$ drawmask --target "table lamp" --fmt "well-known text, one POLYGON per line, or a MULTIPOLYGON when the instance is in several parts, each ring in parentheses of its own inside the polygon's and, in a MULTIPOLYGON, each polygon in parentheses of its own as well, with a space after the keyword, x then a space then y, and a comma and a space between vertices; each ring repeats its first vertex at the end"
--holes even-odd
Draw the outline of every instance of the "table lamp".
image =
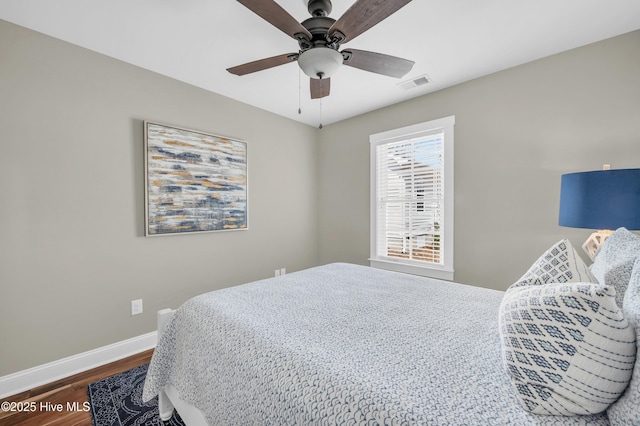
POLYGON ((640 169, 626 169, 608 170, 606 165, 604 170, 565 174, 561 176, 561 187, 559 217, 559 226, 593 229, 599 230, 592 234, 582 246, 589 256, 593 260, 608 236, 617 228, 624 227, 630 230, 640 230, 640 169))

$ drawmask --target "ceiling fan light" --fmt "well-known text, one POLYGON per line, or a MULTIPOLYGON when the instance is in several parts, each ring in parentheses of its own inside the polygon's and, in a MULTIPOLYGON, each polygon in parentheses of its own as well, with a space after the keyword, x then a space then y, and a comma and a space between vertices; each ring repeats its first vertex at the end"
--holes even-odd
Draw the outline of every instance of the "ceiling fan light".
POLYGON ((298 59, 298 63, 303 72, 308 76, 315 79, 323 79, 330 78, 338 69, 343 62, 343 58, 340 53, 333 49, 325 47, 315 47, 301 53, 298 59))

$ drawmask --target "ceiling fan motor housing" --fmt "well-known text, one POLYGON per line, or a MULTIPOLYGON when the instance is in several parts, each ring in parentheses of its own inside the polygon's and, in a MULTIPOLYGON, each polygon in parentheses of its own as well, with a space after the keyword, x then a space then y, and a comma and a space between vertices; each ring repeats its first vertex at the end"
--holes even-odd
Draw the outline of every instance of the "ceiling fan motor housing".
POLYGON ((332 9, 332 4, 330 0, 310 0, 308 3, 308 10, 311 15, 315 17, 318 16, 325 16, 329 15, 332 9))

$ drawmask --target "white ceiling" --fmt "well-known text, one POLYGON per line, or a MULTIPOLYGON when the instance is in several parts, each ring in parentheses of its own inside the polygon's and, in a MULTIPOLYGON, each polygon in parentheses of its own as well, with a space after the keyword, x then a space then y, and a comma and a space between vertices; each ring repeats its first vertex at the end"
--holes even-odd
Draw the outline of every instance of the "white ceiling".
MULTIPOLYGON (((229 74, 225 68, 280 54, 297 51, 297 42, 269 24, 234 0, 0 0, 0 18, 138 66, 310 125, 328 124, 543 57, 631 31, 640 29, 640 0, 415 0, 381 23, 343 46, 393 55, 416 61, 412 71, 400 80, 343 66, 331 79, 331 95, 321 100, 310 100, 308 79, 293 63, 241 77, 229 74), (430 77, 432 83, 408 90, 401 88, 399 83, 425 74, 430 77)), ((277 0, 299 22, 309 17, 305 0, 277 0)), ((331 18, 338 19, 355 0, 334 0, 331 18)))

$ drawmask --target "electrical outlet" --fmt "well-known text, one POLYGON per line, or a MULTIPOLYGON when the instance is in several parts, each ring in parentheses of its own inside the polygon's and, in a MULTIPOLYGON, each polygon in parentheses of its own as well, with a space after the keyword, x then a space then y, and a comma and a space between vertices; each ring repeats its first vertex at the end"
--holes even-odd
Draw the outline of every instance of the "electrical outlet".
POLYGON ((142 299, 138 299, 136 300, 132 300, 131 303, 131 316, 141 314, 143 313, 143 301, 142 299))
POLYGON ((280 276, 281 272, 280 269, 276 269, 274 272, 275 276, 276 277, 280 276))
POLYGON ((280 275, 285 275, 286 273, 286 268, 281 268, 280 271, 280 275))

